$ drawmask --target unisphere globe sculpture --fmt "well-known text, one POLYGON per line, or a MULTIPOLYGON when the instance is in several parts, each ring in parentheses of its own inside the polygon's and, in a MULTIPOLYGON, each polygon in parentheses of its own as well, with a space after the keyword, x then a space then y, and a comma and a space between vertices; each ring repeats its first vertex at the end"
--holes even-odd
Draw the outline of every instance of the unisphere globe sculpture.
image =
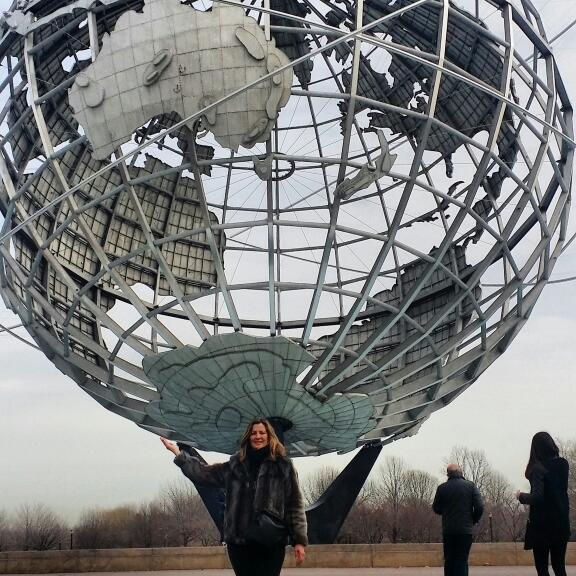
POLYGON ((526 321, 561 252, 568 217, 573 156, 572 110, 538 15, 530 1, 470 0, 272 0, 208 2, 169 0, 18 0, 2 20, 1 208, 3 213, 1 293, 46 356, 103 406, 149 430, 206 449, 232 453, 240 430, 253 416, 274 418, 292 455, 315 455, 413 434, 431 413, 448 404, 481 375, 506 349, 526 321))

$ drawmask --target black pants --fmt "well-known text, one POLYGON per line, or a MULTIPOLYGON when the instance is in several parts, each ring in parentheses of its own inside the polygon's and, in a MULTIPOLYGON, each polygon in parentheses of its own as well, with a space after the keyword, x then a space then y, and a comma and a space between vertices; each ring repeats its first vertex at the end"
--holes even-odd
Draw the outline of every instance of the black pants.
POLYGON ((285 543, 269 547, 252 544, 242 545, 228 544, 227 547, 229 557, 236 576, 279 576, 284 561, 285 553, 285 543))
POLYGON ((552 546, 535 546, 533 549, 533 555, 538 576, 549 576, 548 565, 550 559, 555 576, 566 576, 565 559, 567 544, 566 542, 552 546))
POLYGON ((444 562, 444 576, 468 576, 468 558, 472 542, 472 534, 443 534, 443 540, 444 562))

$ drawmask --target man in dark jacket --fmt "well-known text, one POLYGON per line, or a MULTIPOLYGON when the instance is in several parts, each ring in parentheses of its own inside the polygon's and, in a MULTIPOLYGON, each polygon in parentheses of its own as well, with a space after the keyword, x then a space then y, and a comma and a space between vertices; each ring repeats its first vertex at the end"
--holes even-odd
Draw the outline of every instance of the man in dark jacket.
POLYGON ((433 511, 442 516, 443 545, 444 553, 444 576, 468 576, 468 557, 472 542, 473 527, 481 518, 483 511, 483 503, 478 489, 473 482, 465 479, 459 466, 455 464, 449 464, 447 468, 448 480, 437 488, 433 504, 433 511))

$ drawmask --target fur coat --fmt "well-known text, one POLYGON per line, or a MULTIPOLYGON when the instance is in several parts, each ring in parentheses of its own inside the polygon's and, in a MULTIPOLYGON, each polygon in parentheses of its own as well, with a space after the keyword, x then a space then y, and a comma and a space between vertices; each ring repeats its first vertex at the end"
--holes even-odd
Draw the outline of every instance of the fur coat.
POLYGON ((248 465, 246 461, 241 461, 238 454, 233 455, 227 463, 207 465, 182 450, 174 461, 188 478, 198 485, 224 488, 226 496, 226 503, 224 519, 224 542, 234 544, 245 544, 249 525, 256 514, 263 511, 283 520, 293 544, 307 545, 307 526, 303 499, 298 483, 297 474, 290 458, 279 456, 274 460, 268 456, 262 463, 259 470, 253 498, 250 483, 248 465))

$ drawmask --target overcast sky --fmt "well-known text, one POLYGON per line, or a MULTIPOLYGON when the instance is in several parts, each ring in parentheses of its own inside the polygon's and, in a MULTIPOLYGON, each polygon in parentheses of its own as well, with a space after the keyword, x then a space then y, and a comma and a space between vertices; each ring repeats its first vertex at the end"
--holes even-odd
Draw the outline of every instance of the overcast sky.
MULTIPOLYGON (((6 334, 0 334, 0 453, 3 461, 0 470, 0 510, 14 511, 22 504, 43 502, 70 520, 75 520, 82 509, 142 502, 154 498, 166 484, 179 478, 180 474, 156 436, 105 410, 56 369, 42 354, 20 343, 6 334)), ((433 414, 416 437, 396 442, 384 448, 381 458, 390 455, 402 456, 409 466, 425 470, 440 477, 444 462, 453 446, 458 445, 484 449, 491 463, 519 488, 524 486, 523 473, 532 434, 542 428, 558 438, 576 438, 575 414, 576 410, 576 313, 574 305, 576 282, 548 285, 535 309, 531 319, 506 353, 468 390, 446 408, 433 414)), ((551 37, 576 17, 576 3, 572 0, 535 0, 551 37)), ((573 65, 576 45, 576 33, 565 35, 554 47, 569 92, 576 102, 576 72, 573 65)), ((318 466, 331 465, 341 468, 351 459, 349 455, 302 459, 295 461, 303 477, 318 466)), ((564 254, 553 275, 556 279, 576 275, 576 243, 564 254)), ((0 322, 8 324, 14 319, 8 311, 0 311, 0 322)), ((219 456, 208 454, 207 458, 212 461, 219 456)), ((0 2, 0 7, 7 8, 8 3, 0 2)))

